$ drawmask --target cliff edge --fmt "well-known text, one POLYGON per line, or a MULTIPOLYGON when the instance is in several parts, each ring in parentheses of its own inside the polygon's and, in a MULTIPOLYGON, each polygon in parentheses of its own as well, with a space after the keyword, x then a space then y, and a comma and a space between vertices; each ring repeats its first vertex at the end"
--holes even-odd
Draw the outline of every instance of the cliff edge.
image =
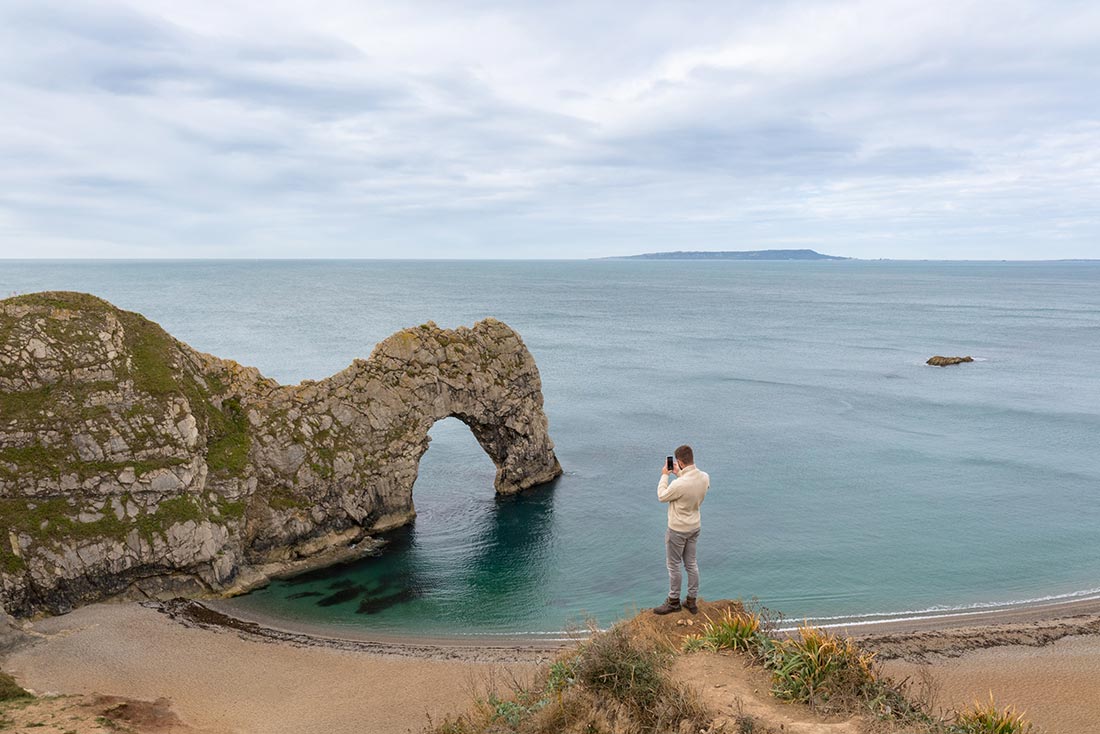
POLYGON ((562 473, 548 431, 537 365, 517 333, 502 322, 487 318, 470 328, 442 329, 430 323, 397 332, 377 345, 369 357, 326 379, 284 387, 249 367, 195 351, 143 317, 86 294, 52 291, 0 300, 0 528, 0 604, 16 616, 59 611, 107 596, 223 593, 262 583, 269 575, 345 549, 373 533, 408 522, 415 514, 411 492, 433 423, 454 416, 468 425, 497 468, 495 490, 506 495, 551 480, 562 473))

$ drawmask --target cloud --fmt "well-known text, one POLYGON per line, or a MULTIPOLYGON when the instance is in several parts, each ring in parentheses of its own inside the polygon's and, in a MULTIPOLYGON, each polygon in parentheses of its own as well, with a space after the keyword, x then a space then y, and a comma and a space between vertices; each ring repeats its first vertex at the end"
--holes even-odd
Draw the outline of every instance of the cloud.
POLYGON ((17 2, 0 9, 0 256, 155 256, 586 257, 643 250, 804 246, 865 257, 1100 257, 1100 103, 1093 91, 1100 60, 1100 9, 1083 3, 853 1, 830 3, 556 3, 204 2, 17 2))

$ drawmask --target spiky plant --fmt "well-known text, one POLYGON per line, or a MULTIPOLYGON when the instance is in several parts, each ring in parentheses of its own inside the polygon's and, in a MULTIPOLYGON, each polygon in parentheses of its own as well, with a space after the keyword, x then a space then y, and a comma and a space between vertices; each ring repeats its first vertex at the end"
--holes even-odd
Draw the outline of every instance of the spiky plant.
POLYGON ((861 651, 850 638, 842 638, 819 628, 804 625, 799 628, 797 637, 776 641, 769 646, 765 664, 773 673, 773 691, 777 697, 817 705, 826 703, 835 698, 859 697, 866 693, 875 682, 876 676, 873 668, 874 654, 861 651))
POLYGON ((969 708, 957 714, 952 729, 952 734, 1024 734, 1031 730, 1032 726, 1024 717, 1024 713, 1018 712, 1010 705, 998 710, 991 692, 988 703, 976 702, 969 708))
POLYGON ((728 610, 717 620, 711 620, 704 626, 702 635, 711 645, 715 649, 726 649, 747 651, 755 647, 758 643, 757 638, 761 631, 761 620, 758 614, 746 611, 734 612, 728 610))
POLYGON ((717 649, 713 642, 702 634, 689 634, 684 637, 682 641, 682 650, 687 653, 702 651, 714 651, 717 649))

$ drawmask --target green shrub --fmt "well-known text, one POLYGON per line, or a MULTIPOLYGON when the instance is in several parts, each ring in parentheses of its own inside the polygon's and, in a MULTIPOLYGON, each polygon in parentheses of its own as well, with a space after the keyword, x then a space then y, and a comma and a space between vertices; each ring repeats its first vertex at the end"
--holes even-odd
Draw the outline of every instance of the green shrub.
POLYGON ((501 721, 514 729, 520 726, 524 719, 547 704, 546 700, 540 700, 530 705, 526 705, 515 699, 500 699, 494 694, 490 694, 488 702, 492 712, 491 717, 492 722, 501 721))
POLYGON ((576 670, 577 658, 568 658, 570 659, 556 661, 550 665, 547 677, 547 691, 554 693, 561 692, 576 682, 577 673, 576 670))

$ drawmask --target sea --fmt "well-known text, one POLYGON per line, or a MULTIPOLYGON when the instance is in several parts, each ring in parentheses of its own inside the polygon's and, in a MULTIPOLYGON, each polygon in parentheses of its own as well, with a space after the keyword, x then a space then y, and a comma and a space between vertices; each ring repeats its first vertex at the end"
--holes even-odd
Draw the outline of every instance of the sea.
POLYGON ((689 443, 710 479, 698 548, 703 598, 743 598, 795 620, 826 624, 911 618, 1100 597, 1100 262, 1055 262, 427 261, 0 261, 0 296, 54 289, 86 291, 149 317, 194 348, 251 365, 284 384, 323 378, 344 368, 394 331, 430 320, 450 328, 493 316, 518 330, 539 365, 552 438, 565 473, 558 481, 511 498, 494 495, 492 464, 465 425, 452 418, 436 424, 413 491, 416 522, 387 535, 383 549, 361 560, 285 579, 227 603, 243 615, 379 637, 557 638, 590 625, 602 626, 664 600, 667 588, 664 551, 665 508, 655 499, 661 464, 678 444, 689 443), (942 369, 924 363, 934 355, 973 355, 975 362, 942 369))

